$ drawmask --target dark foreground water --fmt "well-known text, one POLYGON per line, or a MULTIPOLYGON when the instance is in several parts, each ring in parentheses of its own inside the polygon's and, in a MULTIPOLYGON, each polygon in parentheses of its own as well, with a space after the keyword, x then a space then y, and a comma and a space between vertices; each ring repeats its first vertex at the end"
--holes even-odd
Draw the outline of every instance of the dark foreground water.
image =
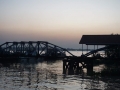
POLYGON ((13 64, 9 64, 2 66, 1 64, 0 73, 0 90, 120 90, 120 81, 119 79, 109 78, 101 79, 98 77, 94 77, 86 76, 85 73, 84 73, 77 75, 68 75, 62 74, 63 71, 62 66, 62 62, 61 60, 51 61, 45 61, 41 59, 40 59, 38 63, 32 63, 34 62, 27 63, 22 61, 22 63, 13 64))

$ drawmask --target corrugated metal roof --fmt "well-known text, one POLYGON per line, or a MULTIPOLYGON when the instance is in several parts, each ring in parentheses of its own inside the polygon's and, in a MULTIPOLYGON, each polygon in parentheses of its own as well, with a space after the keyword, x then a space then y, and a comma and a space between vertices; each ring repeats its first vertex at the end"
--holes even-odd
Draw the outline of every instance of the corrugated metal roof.
POLYGON ((80 44, 93 45, 107 45, 120 44, 120 35, 83 35, 79 43, 80 44))

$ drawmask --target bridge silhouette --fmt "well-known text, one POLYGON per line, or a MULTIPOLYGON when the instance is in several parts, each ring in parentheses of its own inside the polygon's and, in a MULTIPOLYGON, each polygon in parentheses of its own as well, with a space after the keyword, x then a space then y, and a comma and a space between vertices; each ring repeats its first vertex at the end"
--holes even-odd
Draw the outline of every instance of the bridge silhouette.
MULTIPOLYGON (((71 52, 66 49, 56 45, 48 42, 46 41, 27 41, 29 42, 25 41, 20 41, 22 42, 6 42, 0 45, 0 54, 1 58, 3 56, 7 57, 12 56, 27 57, 67 57, 66 54, 67 53, 70 55, 68 56, 74 57, 78 57, 76 56, 71 53, 71 52)), ((100 51, 114 47, 114 45, 109 45, 111 46, 107 46, 94 50, 90 51, 84 54, 83 54, 80 56, 79 57, 90 57, 88 56, 93 55, 100 51)))
POLYGON ((23 41, 19 42, 6 42, 0 45, 0 56, 1 62, 5 62, 6 63, 5 59, 6 60, 9 62, 16 61, 17 61, 16 56, 17 58, 22 57, 28 58, 35 57, 44 57, 45 59, 47 56, 49 60, 50 57, 55 58, 63 58, 63 73, 66 73, 69 68, 71 72, 71 70, 74 71, 78 70, 78 74, 83 68, 87 68, 87 73, 88 73, 92 74, 91 73, 93 70, 93 61, 98 59, 102 59, 106 60, 110 58, 104 57, 88 57, 91 55, 97 54, 97 52, 108 49, 113 48, 117 45, 110 45, 94 50, 88 52, 79 56, 76 56, 71 53, 71 52, 66 49, 61 47, 45 41, 23 41), (66 56, 66 53, 70 54, 68 55, 70 56, 66 56))
POLYGON ((3 56, 7 57, 12 56, 27 57, 48 57, 46 56, 51 57, 63 57, 67 56, 64 54, 67 53, 71 56, 75 56, 73 54, 66 49, 61 47, 45 41, 27 41, 29 42, 25 41, 20 41, 22 42, 6 42, 0 45, 0 56, 3 56))
POLYGON ((79 56, 76 56, 74 55, 66 49, 48 42, 46 41, 30 41, 12 42, 6 42, 0 45, 0 61, 6 63, 6 61, 11 62, 11 59, 13 62, 16 61, 16 57, 19 59, 17 60, 22 59, 18 57, 27 57, 26 61, 32 57, 48 57, 49 60, 49 57, 53 57, 62 58, 61 60, 63 60, 63 72, 65 75, 69 70, 71 75, 71 72, 74 72, 79 74, 83 68, 86 68, 89 75, 92 75, 94 63, 95 61, 98 62, 99 62, 99 60, 103 61, 107 60, 105 61, 113 60, 118 61, 120 60, 120 49, 118 53, 119 55, 116 59, 116 57, 112 57, 104 56, 99 55, 99 51, 103 51, 113 49, 120 46, 120 35, 83 35, 79 43, 80 44, 82 44, 82 50, 83 48, 83 44, 86 44, 88 48, 88 45, 94 45, 95 48, 95 45, 104 45, 104 47, 95 49, 79 56), (69 55, 68 57, 66 54, 67 52, 69 55), (9 57, 11 58, 6 58, 9 57), (15 60, 14 58, 15 56, 15 60))

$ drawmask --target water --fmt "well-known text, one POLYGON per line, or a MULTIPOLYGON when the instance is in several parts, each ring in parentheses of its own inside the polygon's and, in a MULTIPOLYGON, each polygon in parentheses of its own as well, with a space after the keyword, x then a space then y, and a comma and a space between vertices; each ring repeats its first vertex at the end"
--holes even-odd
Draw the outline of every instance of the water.
MULTIPOLYGON (((0 73, 0 90, 120 90, 120 80, 116 78, 102 78, 96 77, 86 76, 85 71, 83 74, 77 75, 68 75, 63 74, 62 63, 62 61, 61 60, 51 61, 44 61, 43 59, 39 59, 40 62, 38 63, 33 63, 32 60, 35 60, 33 59, 30 60, 32 61, 28 63, 18 63, 10 64, 3 66, 1 64, 0 73)), ((101 69, 100 68, 96 66, 94 69, 95 71, 99 69, 101 69)), ((75 52, 73 53, 77 53, 79 52, 75 52)), ((101 67, 102 69, 102 66, 101 67)))

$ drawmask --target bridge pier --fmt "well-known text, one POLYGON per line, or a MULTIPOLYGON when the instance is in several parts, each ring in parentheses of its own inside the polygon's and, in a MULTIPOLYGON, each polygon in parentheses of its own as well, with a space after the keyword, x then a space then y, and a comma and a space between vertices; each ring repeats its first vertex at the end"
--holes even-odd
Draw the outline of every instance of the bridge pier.
POLYGON ((64 59, 63 62, 63 74, 70 74, 68 75, 74 74, 72 75, 77 74, 82 74, 83 70, 83 68, 86 68, 87 70, 87 75, 93 75, 93 59, 85 58, 73 58, 69 59, 64 59))
POLYGON ((67 64, 66 66, 66 61, 63 61, 63 74, 67 73, 66 72, 67 66, 66 68, 67 64))
POLYGON ((71 75, 74 73, 74 63, 76 62, 70 61, 68 63, 69 68, 68 69, 68 74, 71 75))
POLYGON ((80 66, 80 63, 82 62, 72 60, 68 60, 64 59, 63 62, 63 74, 73 75, 74 74, 81 74, 82 72, 82 66, 80 66))
POLYGON ((93 75, 93 60, 89 60, 86 66, 87 66, 87 75, 93 75))

